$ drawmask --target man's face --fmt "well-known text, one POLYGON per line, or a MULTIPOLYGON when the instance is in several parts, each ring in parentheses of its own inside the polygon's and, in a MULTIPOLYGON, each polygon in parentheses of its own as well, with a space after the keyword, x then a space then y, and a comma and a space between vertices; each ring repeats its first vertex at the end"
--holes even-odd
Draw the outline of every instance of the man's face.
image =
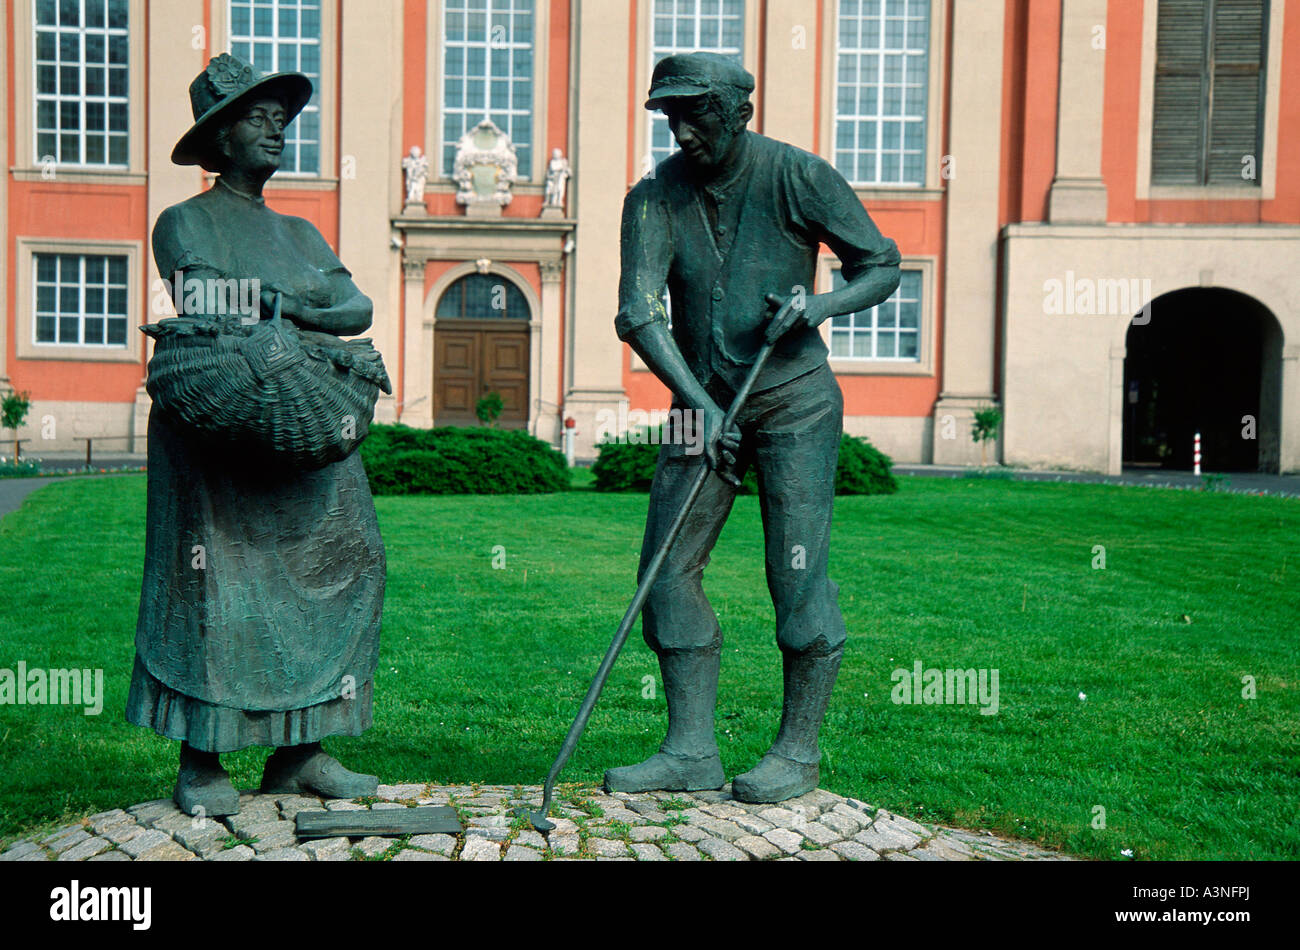
POLYGON ((744 126, 730 127, 707 95, 664 101, 663 110, 671 129, 689 164, 704 171, 715 169, 724 159, 744 126))
POLYGON ((287 116, 283 103, 274 99, 257 100, 249 106, 243 117, 232 125, 224 150, 231 166, 238 167, 249 172, 265 172, 274 173, 279 167, 284 144, 284 130, 287 116))

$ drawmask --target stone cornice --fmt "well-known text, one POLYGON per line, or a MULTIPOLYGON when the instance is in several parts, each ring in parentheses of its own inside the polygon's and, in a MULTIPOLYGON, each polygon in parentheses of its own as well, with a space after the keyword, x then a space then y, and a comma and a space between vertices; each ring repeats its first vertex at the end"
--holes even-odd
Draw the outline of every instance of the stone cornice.
POLYGON ((576 220, 569 218, 515 218, 506 216, 488 219, 477 219, 466 216, 399 216, 391 218, 393 227, 405 233, 405 253, 410 260, 474 260, 480 258, 521 261, 558 261, 564 256, 564 241, 576 228, 576 220))

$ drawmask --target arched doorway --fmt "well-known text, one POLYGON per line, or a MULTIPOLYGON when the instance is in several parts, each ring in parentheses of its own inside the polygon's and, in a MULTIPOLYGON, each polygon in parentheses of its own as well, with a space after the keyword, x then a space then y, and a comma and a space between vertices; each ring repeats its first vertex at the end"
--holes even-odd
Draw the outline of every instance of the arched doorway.
POLYGON ((510 280, 498 274, 472 273, 457 280, 448 287, 437 303, 434 336, 434 425, 439 426, 473 426, 481 424, 475 411, 479 400, 491 392, 500 393, 504 407, 496 425, 503 428, 522 429, 527 427, 529 394, 530 308, 522 291, 510 280))
POLYGON ((1280 459, 1282 340, 1280 325, 1270 311, 1248 295, 1220 288, 1187 288, 1160 296, 1132 322, 1127 333, 1124 375, 1123 462, 1126 467, 1191 470, 1195 432, 1201 432, 1204 472, 1278 472, 1280 459))

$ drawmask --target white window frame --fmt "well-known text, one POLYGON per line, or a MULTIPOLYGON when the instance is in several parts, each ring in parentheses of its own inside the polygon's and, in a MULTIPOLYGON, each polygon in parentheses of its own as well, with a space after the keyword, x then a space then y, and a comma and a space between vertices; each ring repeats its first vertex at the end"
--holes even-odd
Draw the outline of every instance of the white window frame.
POLYGON ((36 305, 33 324, 35 345, 52 345, 65 346, 78 345, 126 348, 130 317, 127 306, 127 297, 130 283, 128 274, 129 258, 121 254, 54 254, 46 252, 37 252, 32 255, 36 305), (107 299, 115 289, 121 291, 122 313, 109 313, 105 299, 103 311, 91 315, 87 308, 87 298, 93 287, 87 278, 87 264, 92 258, 103 263, 105 272, 102 280, 94 282, 93 288, 100 291, 107 299), (42 257, 56 260, 56 275, 52 285, 56 302, 56 310, 52 313, 42 314, 40 304, 42 283, 40 276, 40 261, 42 257), (76 340, 43 340, 39 338, 41 321, 43 316, 55 321, 55 337, 62 336, 62 320, 75 318, 78 330, 76 340), (75 288, 79 297, 76 313, 65 313, 62 308, 63 290, 75 288), (74 282, 65 283, 62 278, 62 258, 78 261, 78 272, 74 282), (91 341, 87 339, 87 322, 93 319, 104 321, 103 340, 91 341), (122 328, 121 343, 108 340, 108 320, 121 321, 122 328), (120 261, 123 269, 123 279, 121 283, 112 282, 110 261, 120 261))
MULTIPOLYGON (((935 315, 936 290, 935 285, 936 258, 932 256, 904 256, 900 265, 900 270, 920 273, 920 294, 918 358, 880 358, 830 357, 829 362, 832 370, 838 375, 933 376, 936 350, 935 315)), ((840 261, 833 255, 822 255, 819 264, 819 285, 822 293, 833 289, 833 272, 840 269, 840 261)), ((829 350, 833 320, 827 320, 819 328, 829 350)))
MULTIPOLYGON (((142 321, 141 298, 142 273, 141 269, 142 241, 94 241, 20 237, 16 239, 17 313, 15 357, 19 359, 45 359, 78 362, 83 361, 137 363, 142 361, 143 335, 137 328, 142 321), (125 344, 36 343, 36 258, 38 254, 118 256, 127 258, 127 331, 125 344)), ((83 315, 84 322, 84 287, 83 283, 83 315)))
MULTIPOLYGON (((85 0, 78 0, 80 25, 74 29, 80 38, 81 57, 77 62, 79 92, 73 96, 57 90, 62 81, 59 73, 63 67, 60 52, 63 35, 71 30, 58 25, 42 25, 34 18, 33 41, 33 65, 38 73, 40 68, 39 49, 42 35, 52 35, 55 48, 56 92, 43 92, 35 75, 33 84, 36 126, 32 140, 33 154, 31 158, 37 165, 45 165, 51 162, 57 167, 125 170, 129 168, 130 129, 129 122, 131 107, 129 82, 130 60, 129 40, 130 32, 130 9, 127 0, 118 0, 126 10, 127 26, 114 28, 106 19, 102 26, 91 27, 86 24, 85 0), (40 136, 47 131, 59 140, 69 133, 59 131, 57 117, 54 130, 43 130, 38 122, 42 101, 53 103, 56 115, 61 114, 65 105, 76 104, 79 113, 76 131, 80 161, 65 161, 52 152, 42 153, 39 143, 40 136), (87 91, 87 63, 85 52, 91 34, 103 38, 105 87, 101 94, 91 96, 87 91), (86 111, 91 104, 104 106, 104 128, 95 133, 104 135, 105 151, 104 161, 87 161, 89 131, 86 111), (124 39, 127 50, 127 61, 119 67, 127 81, 125 92, 118 96, 108 91, 108 80, 112 68, 108 48, 114 38, 124 39), (109 115, 113 105, 125 106, 127 113, 127 128, 119 133, 111 132, 109 115), (112 139, 122 137, 126 142, 122 161, 111 161, 112 139)), ((63 143, 56 141, 55 150, 61 150, 63 143)))
MULTIPOLYGON (((853 184, 854 189, 863 200, 940 200, 944 192, 942 142, 942 133, 945 121, 943 87, 944 64, 946 60, 947 0, 929 0, 929 32, 924 149, 924 182, 920 184, 853 184)), ((840 0, 821 0, 825 27, 822 45, 822 89, 819 137, 819 153, 835 164, 839 19, 840 0)))
MULTIPOLYGON (((319 169, 317 173, 300 173, 278 171, 267 184, 268 189, 332 190, 338 183, 337 132, 338 75, 337 47, 338 0, 320 0, 320 77, 315 86, 314 102, 319 105, 319 169)), ((221 52, 231 52, 231 0, 221 0, 212 7, 211 57, 221 52)), ((216 175, 205 172, 205 178, 212 180, 216 175)))
MULTIPOLYGON (((833 317, 830 322, 831 356, 836 359, 895 361, 913 363, 920 363, 920 333, 921 287, 922 275, 915 269, 902 269, 900 285, 889 298, 868 310, 833 317), (915 304, 916 327, 904 327, 901 322, 903 304, 915 304), (915 336, 915 356, 900 355, 904 336, 915 336), (836 338, 847 333, 850 353, 835 353, 836 338), (882 353, 884 338, 892 338, 896 355, 888 356, 882 353), (864 356, 856 356, 857 343, 863 339, 868 340, 870 352, 864 356), (886 311, 892 311, 896 324, 889 328, 882 322, 886 311), (916 298, 902 296, 905 287, 914 284, 916 288, 916 298)), ((832 282, 839 273, 839 269, 832 269, 832 282)))
POLYGON ((479 123, 471 124, 470 117, 482 114, 489 117, 493 113, 506 116, 507 127, 502 128, 517 149, 519 145, 515 132, 515 119, 527 117, 530 121, 529 161, 524 164, 531 169, 538 145, 535 119, 537 112, 535 74, 528 75, 532 98, 526 107, 516 107, 513 98, 513 86, 518 74, 512 70, 507 77, 495 76, 492 71, 492 54, 495 50, 490 19, 494 14, 506 14, 512 18, 512 31, 505 43, 513 68, 516 53, 525 50, 530 51, 535 68, 537 55, 538 8, 544 0, 486 0, 489 20, 488 41, 484 44, 466 39, 454 41, 447 37, 445 29, 446 17, 454 12, 474 12, 467 10, 451 10, 447 0, 443 0, 442 11, 444 37, 439 59, 440 97, 439 110, 442 121, 438 131, 441 145, 436 157, 438 177, 449 178, 453 171, 451 164, 444 166, 444 151, 456 143, 445 138, 445 122, 449 115, 460 116, 463 129, 455 141, 479 123), (447 107, 446 96, 449 86, 447 75, 447 52, 454 47, 463 51, 464 77, 462 81, 467 88, 469 81, 482 81, 485 100, 483 107, 469 105, 467 93, 460 107, 447 107), (533 38, 529 43, 513 40, 513 16, 524 11, 516 8, 524 2, 532 5, 528 13, 532 20, 533 38), (505 78, 510 87, 510 105, 499 109, 491 106, 491 80, 505 78), (484 49, 484 71, 482 77, 470 76, 468 64, 470 49, 484 49))
POLYGON ((855 186, 907 187, 924 185, 927 111, 925 99, 928 95, 929 15, 928 0, 838 0, 834 39, 836 64, 835 95, 832 103, 835 124, 832 163, 855 186), (847 56, 855 72, 854 89, 875 88, 875 101, 864 111, 840 112, 840 95, 846 85, 840 76, 847 56), (856 28, 865 32, 868 22, 860 7, 869 3, 877 3, 879 32, 869 41, 876 44, 845 47, 844 40, 850 18, 856 28), (856 141, 863 126, 875 126, 875 148, 862 148, 856 143, 849 149, 839 148, 839 133, 843 123, 851 123, 856 141), (925 42, 914 49, 908 41, 912 22, 925 22, 925 42), (893 154, 898 158, 898 178, 883 178, 886 156, 893 154), (898 148, 885 148, 884 134, 887 125, 898 125, 898 148), (901 19, 902 45, 890 46, 887 36, 891 22, 897 24, 901 19), (886 81, 886 67, 891 58, 901 60, 898 81, 886 81), (918 113, 910 111, 907 104, 910 92, 919 86, 922 91, 918 113), (900 100, 898 113, 886 114, 886 99, 891 91, 896 91, 900 100), (918 174, 914 180, 906 177, 908 156, 919 156, 918 174), (912 60, 920 60, 920 83, 910 82, 912 60), (839 166, 839 158, 844 152, 852 157, 853 173, 839 166), (843 15, 846 1, 858 4, 859 13, 851 18, 843 15), (869 73, 863 71, 866 57, 875 57, 874 69, 869 73), (902 15, 889 16, 892 4, 901 4, 902 15), (872 177, 863 174, 866 163, 874 165, 872 177), (918 146, 909 149, 909 141, 918 146))
POLYGON ((15 181, 82 184, 99 183, 142 184, 147 181, 145 83, 146 70, 142 66, 146 61, 146 0, 128 0, 128 94, 127 165, 42 164, 37 154, 36 121, 36 15, 35 0, 16 0, 12 5, 14 32, 13 87, 11 100, 14 112, 15 166, 11 171, 15 181))
MULTIPOLYGON (((550 158, 550 142, 548 136, 549 95, 548 88, 550 43, 550 1, 534 0, 533 19, 532 129, 532 162, 518 168, 518 178, 512 190, 516 194, 542 195, 545 185, 546 165, 550 158)), ((424 153, 429 157, 431 173, 426 188, 426 194, 455 194, 457 187, 451 178, 442 174, 442 155, 444 143, 443 138, 444 44, 445 0, 427 0, 425 132, 424 153)), ((414 143, 405 143, 403 153, 414 143)))

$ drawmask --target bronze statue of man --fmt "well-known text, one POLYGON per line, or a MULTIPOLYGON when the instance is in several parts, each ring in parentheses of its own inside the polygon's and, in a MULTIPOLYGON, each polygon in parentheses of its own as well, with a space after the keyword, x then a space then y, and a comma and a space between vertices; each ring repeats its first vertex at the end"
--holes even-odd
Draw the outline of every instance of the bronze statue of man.
POLYGON ((702 590, 702 573, 734 500, 741 474, 756 465, 765 538, 767 583, 776 609, 777 637, 784 663, 784 700, 778 736, 757 767, 733 780, 733 797, 748 802, 778 802, 813 790, 818 784, 820 753, 817 740, 847 638, 834 584, 828 577, 829 535, 844 402, 817 326, 829 318, 871 308, 889 297, 899 284, 899 255, 894 242, 882 236, 849 184, 829 163, 812 154, 747 130, 755 79, 734 61, 716 54, 694 53, 666 57, 655 68, 646 109, 663 111, 680 148, 627 194, 622 216, 620 305, 615 328, 673 393, 674 405, 703 430, 705 452, 687 448, 699 442, 670 432, 659 452, 640 564, 643 574, 699 470, 706 463, 713 471, 649 595, 643 614, 644 636, 660 663, 669 716, 667 735, 658 753, 639 764, 607 770, 604 783, 610 791, 718 789, 726 782, 713 731, 722 638, 719 623, 702 590), (778 341, 733 429, 722 432, 725 411, 766 339, 778 341), (832 293, 812 294, 819 248, 823 242, 838 256, 847 284, 832 293), (671 328, 661 300, 665 284, 671 297, 671 328), (773 316, 768 297, 784 301, 773 316))
MULTIPOLYGON (((363 464, 357 452, 322 466, 305 466, 271 452, 243 451, 154 405, 149 420, 146 555, 127 719, 182 743, 174 799, 185 812, 218 816, 238 812, 239 800, 218 754, 256 745, 275 747, 263 772, 262 791, 305 791, 328 797, 354 797, 375 792, 377 777, 350 772, 322 750, 319 740, 328 735, 358 735, 371 725, 372 694, 386 573, 385 553, 363 464)), ((313 86, 300 72, 265 76, 229 53, 214 58, 189 87, 195 124, 175 146, 172 160, 220 174, 211 188, 162 212, 152 235, 157 270, 169 281, 178 273, 185 284, 171 290, 179 302, 192 284, 256 281, 261 297, 252 314, 234 318, 185 307, 189 336, 212 335, 220 321, 257 323, 262 314, 292 325, 293 336, 337 346, 370 326, 373 307, 314 225, 267 208, 262 187, 280 166, 286 127, 308 102, 313 86)), ((242 422, 260 412, 235 392, 225 401, 242 422)), ((235 359, 242 341, 232 334, 212 356, 235 359)), ((211 385, 196 372, 188 387, 211 385)), ((332 372, 326 361, 305 363, 332 372)))

